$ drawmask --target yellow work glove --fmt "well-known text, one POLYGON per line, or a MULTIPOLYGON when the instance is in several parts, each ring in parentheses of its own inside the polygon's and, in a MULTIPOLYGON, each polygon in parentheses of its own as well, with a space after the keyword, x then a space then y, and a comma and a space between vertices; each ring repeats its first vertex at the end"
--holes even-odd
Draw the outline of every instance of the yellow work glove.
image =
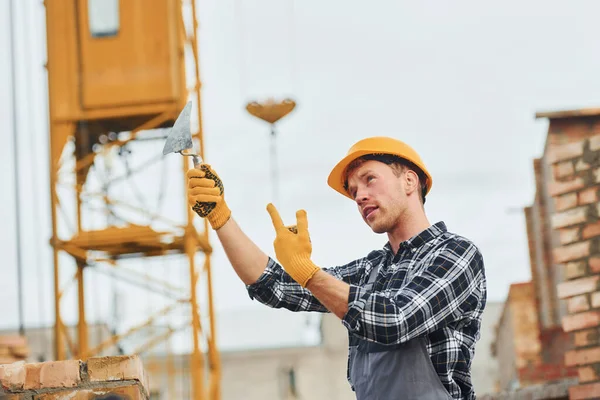
POLYGON ((230 218, 231 212, 226 203, 224 197, 224 189, 222 181, 209 164, 201 164, 198 168, 194 168, 187 171, 188 187, 188 202, 190 206, 199 216, 208 220, 212 228, 216 230, 223 226, 230 218))
POLYGON ((274 241, 274 247, 277 259, 289 275, 298 283, 305 288, 307 283, 320 268, 314 264, 311 260, 312 247, 308 230, 308 224, 306 211, 300 210, 296 212, 297 225, 290 227, 285 226, 278 212, 274 206, 269 203, 267 209, 271 217, 276 233, 276 237, 274 241))

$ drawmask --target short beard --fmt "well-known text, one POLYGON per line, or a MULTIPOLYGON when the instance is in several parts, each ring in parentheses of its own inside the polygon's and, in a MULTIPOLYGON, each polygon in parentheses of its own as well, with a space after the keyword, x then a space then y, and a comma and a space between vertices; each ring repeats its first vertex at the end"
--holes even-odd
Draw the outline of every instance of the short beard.
MULTIPOLYGON (((387 215, 379 216, 380 218, 384 217, 382 218, 384 219, 378 220, 372 225, 370 225, 370 226, 374 233, 380 234, 390 232, 394 227, 396 223, 396 222, 390 219, 389 214, 387 215)), ((383 211, 380 207, 379 212, 383 214, 383 211)))
POLYGON ((376 233, 379 234, 392 232, 404 219, 405 215, 405 211, 392 207, 392 209, 384 209, 380 207, 379 212, 386 215, 380 215, 381 220, 378 220, 374 225, 370 225, 371 229, 376 233), (395 218, 391 217, 395 214, 395 218))

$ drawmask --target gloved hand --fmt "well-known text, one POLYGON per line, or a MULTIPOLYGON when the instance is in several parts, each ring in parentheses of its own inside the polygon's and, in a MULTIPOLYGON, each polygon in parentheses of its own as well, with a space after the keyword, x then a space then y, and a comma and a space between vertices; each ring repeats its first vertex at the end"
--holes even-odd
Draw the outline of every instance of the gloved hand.
POLYGON ((270 202, 266 207, 271 217, 276 233, 276 238, 274 241, 274 247, 277 259, 289 275, 302 286, 306 287, 307 283, 320 268, 313 263, 310 259, 312 251, 312 247, 309 235, 306 211, 300 210, 296 212, 297 224, 294 228, 285 226, 276 208, 270 202))
POLYGON ((186 174, 188 181, 188 202, 191 208, 202 218, 207 218, 212 228, 216 230, 223 226, 230 218, 231 212, 226 203, 224 197, 224 189, 222 181, 209 164, 201 164, 200 167, 188 170, 186 174))

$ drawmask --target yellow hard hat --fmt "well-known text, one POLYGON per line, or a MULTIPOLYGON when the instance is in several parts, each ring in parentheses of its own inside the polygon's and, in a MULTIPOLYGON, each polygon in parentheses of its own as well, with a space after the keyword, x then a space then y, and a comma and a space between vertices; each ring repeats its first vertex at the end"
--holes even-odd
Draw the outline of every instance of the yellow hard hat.
POLYGON ((426 177, 426 182, 424 182, 426 189, 424 195, 430 191, 432 184, 432 177, 417 152, 411 147, 402 141, 388 137, 370 137, 359 141, 352 146, 345 157, 335 165, 330 174, 327 181, 329 186, 346 197, 351 198, 345 188, 345 171, 350 163, 361 156, 373 154, 384 154, 397 156, 406 160, 412 163, 420 169, 426 177))

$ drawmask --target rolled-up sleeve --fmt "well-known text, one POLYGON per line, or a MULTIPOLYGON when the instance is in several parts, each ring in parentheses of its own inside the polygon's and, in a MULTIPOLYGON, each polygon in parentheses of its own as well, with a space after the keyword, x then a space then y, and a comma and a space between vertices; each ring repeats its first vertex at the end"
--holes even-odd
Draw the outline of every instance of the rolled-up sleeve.
POLYGON ((382 292, 375 292, 356 285, 350 285, 348 304, 348 311, 341 321, 349 331, 367 340, 384 344, 395 344, 405 342, 419 336, 436 330, 462 318, 477 307, 484 295, 484 272, 482 255, 475 245, 465 240, 451 240, 423 261, 426 265, 418 271, 408 283, 394 290, 382 292))
MULTIPOLYGON (((314 295, 307 289, 303 287, 293 280, 289 274, 274 259, 269 258, 265 270, 258 280, 252 284, 246 286, 250 298, 273 308, 285 308, 292 311, 306 311, 329 312, 314 295)), ((358 282, 358 278, 364 269, 365 260, 360 259, 345 265, 328 268, 322 268, 323 271, 345 282, 350 284, 358 282)))

